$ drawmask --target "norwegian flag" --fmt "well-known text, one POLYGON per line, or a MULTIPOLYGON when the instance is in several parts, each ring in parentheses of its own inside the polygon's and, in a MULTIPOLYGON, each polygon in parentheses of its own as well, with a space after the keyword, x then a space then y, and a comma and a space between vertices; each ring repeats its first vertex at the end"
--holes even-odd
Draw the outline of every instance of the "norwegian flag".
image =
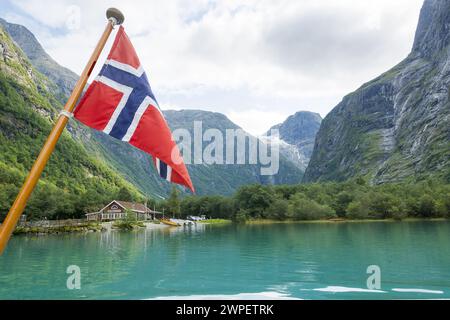
POLYGON ((79 103, 74 113, 74 117, 85 125, 105 133, 115 138, 126 142, 151 155, 156 168, 161 177, 171 182, 186 186, 194 193, 194 188, 188 172, 169 128, 152 91, 149 82, 133 47, 122 26, 120 26, 113 45, 106 61, 97 78, 89 87, 79 103))

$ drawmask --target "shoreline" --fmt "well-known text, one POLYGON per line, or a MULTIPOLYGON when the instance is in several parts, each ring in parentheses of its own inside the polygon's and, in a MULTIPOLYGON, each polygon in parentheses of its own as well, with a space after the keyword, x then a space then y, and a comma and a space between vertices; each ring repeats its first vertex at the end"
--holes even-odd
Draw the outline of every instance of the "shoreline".
MULTIPOLYGON (((150 222, 143 222, 143 226, 137 226, 129 230, 125 230, 113 227, 113 222, 105 222, 101 223, 86 223, 85 225, 73 226, 45 227, 24 227, 18 226, 14 232, 14 236, 31 234, 36 235, 52 235, 74 233, 86 233, 101 232, 120 231, 149 230, 158 230, 170 228, 172 226, 150 222)), ((423 222, 445 222, 450 221, 450 219, 444 218, 432 218, 428 219, 424 218, 406 218, 401 220, 389 219, 376 219, 354 220, 341 219, 301 221, 287 220, 282 221, 265 219, 258 219, 245 221, 243 224, 254 225, 288 224, 344 224, 367 223, 397 223, 402 222, 406 223, 423 222)), ((209 223, 206 221, 199 223, 203 225, 224 225, 233 224, 234 222, 230 220, 221 219, 217 219, 209 223)))
POLYGON ((403 222, 441 222, 450 221, 450 219, 446 218, 407 218, 399 220, 394 219, 390 218, 391 219, 363 219, 359 220, 353 219, 340 219, 318 220, 282 220, 284 221, 265 219, 260 219, 250 220, 243 222, 246 224, 252 224, 256 225, 261 224, 334 224, 357 223, 379 223, 386 222, 384 223, 403 222))
POLYGON ((14 236, 23 235, 36 235, 40 236, 51 235, 65 234, 74 233, 90 233, 99 232, 122 231, 130 231, 142 229, 151 230, 155 230, 168 228, 169 226, 162 224, 158 224, 150 222, 143 222, 144 227, 137 226, 132 229, 128 230, 122 230, 119 228, 113 226, 113 222, 94 223, 90 222, 85 224, 73 226, 42 227, 30 227, 18 226, 13 233, 14 236))

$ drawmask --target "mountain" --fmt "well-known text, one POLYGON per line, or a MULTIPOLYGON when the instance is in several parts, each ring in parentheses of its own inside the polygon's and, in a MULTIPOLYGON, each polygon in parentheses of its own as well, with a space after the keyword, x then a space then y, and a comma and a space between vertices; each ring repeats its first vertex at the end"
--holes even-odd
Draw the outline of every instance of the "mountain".
POLYGON ((56 87, 52 88, 53 92, 61 102, 65 103, 65 97, 70 95, 73 88, 79 77, 73 72, 68 69, 61 66, 49 56, 35 37, 27 28, 21 25, 10 23, 0 18, 0 26, 2 26, 14 41, 23 51, 36 69, 56 84, 56 87))
MULTIPOLYGON (((199 194, 232 194, 239 186, 258 183, 265 184, 293 184, 301 182, 303 171, 299 169, 289 161, 282 155, 279 156, 279 170, 277 174, 266 176, 261 174, 261 165, 249 164, 242 165, 238 164, 219 165, 213 164, 193 164, 187 166, 199 194)), ((191 136, 194 137, 194 123, 201 120, 203 132, 209 129, 218 130, 221 134, 225 143, 227 130, 234 132, 238 129, 256 141, 265 142, 248 134, 222 114, 218 113, 199 110, 188 110, 174 111, 163 111, 168 123, 172 130, 182 129, 188 130, 191 136)), ((245 159, 249 159, 248 151, 249 145, 248 140, 246 144, 245 159)), ((239 151, 235 145, 233 158, 236 159, 239 151)), ((202 150, 205 151, 210 142, 204 142, 202 150)), ((224 161, 226 157, 226 149, 225 147, 222 149, 224 161)), ((194 151, 192 146, 190 154, 194 155, 194 151)), ((238 140, 234 139, 236 145, 238 140)))
MULTIPOLYGON (((170 191, 171 185, 167 182, 159 178, 148 155, 135 148, 106 135, 79 124, 75 121, 70 121, 67 129, 74 141, 82 145, 87 152, 134 186, 142 193, 150 197, 161 198, 167 196, 170 191)), ((198 194, 232 194, 239 186, 251 183, 298 183, 302 179, 303 171, 298 169, 283 157, 280 158, 280 172, 274 176, 261 176, 260 167, 253 165, 211 165, 203 164, 187 165, 198 194)), ((75 73, 57 64, 44 50, 32 33, 23 26, 12 24, 0 19, 0 24, 8 31, 16 44, 22 49, 37 72, 42 73, 47 84, 48 94, 61 102, 65 102, 67 94, 71 92, 72 88, 78 77, 75 73)), ((166 120, 172 129, 182 128, 192 131, 195 121, 202 121, 204 129, 215 128, 224 134, 227 129, 238 129, 238 126, 233 123, 222 114, 196 110, 185 110, 183 111, 165 111, 166 120)), ((55 116, 57 109, 49 111, 48 116, 55 116)))
POLYGON ((393 68, 345 97, 325 118, 318 133, 312 157, 304 177, 305 182, 333 180, 343 180, 357 176, 364 176, 372 183, 379 183, 422 178, 429 176, 450 176, 450 101, 449 97, 450 81, 450 0, 426 0, 422 8, 413 47, 408 57, 393 68))
MULTIPOLYGON (((6 214, 17 192, 20 185, 31 167, 52 127, 55 117, 62 106, 52 93, 57 90, 56 85, 38 71, 34 67, 0 25, 0 215, 6 214)), ((45 215, 50 218, 55 217, 62 212, 67 216, 80 216, 88 210, 94 209, 122 192, 139 198, 139 191, 100 159, 91 155, 80 142, 74 140, 66 131, 62 136, 25 211, 30 218, 45 215)))
MULTIPOLYGON (((88 129, 74 131, 75 139, 82 141, 90 153, 105 159, 112 167, 117 169, 126 179, 141 190, 144 194, 159 198, 165 198, 169 193, 172 185, 158 176, 151 161, 150 156, 137 149, 100 132, 88 129)), ((191 162, 187 161, 187 167, 198 195, 214 194, 229 195, 242 185, 259 183, 266 184, 295 184, 301 181, 303 173, 282 156, 280 160, 280 169, 278 174, 274 176, 261 176, 259 165, 243 165, 207 164, 203 162, 199 164, 192 164, 194 153, 192 144, 191 153, 191 162)), ((199 110, 167 110, 163 112, 171 130, 183 129, 188 131, 194 140, 194 122, 202 122, 202 136, 207 129, 217 129, 225 138, 227 130, 240 129, 237 125, 232 122, 223 114, 199 110)), ((209 143, 203 142, 202 153, 209 143)), ((237 153, 237 147, 233 152, 237 153)))
POLYGON ((322 119, 319 114, 305 111, 300 111, 288 117, 283 123, 273 126, 263 137, 267 142, 278 143, 282 154, 300 169, 304 171, 309 163, 313 149, 316 135, 320 127, 322 119), (279 130, 279 136, 277 137, 271 136, 271 130, 279 130))

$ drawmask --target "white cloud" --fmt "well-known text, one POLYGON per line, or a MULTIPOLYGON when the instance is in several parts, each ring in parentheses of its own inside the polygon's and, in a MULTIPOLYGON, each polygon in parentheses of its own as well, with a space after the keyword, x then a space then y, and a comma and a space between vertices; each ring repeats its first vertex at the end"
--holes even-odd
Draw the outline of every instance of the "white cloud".
POLYGON ((422 0, 342 0, 338 1, 318 0, 271 1, 267 0, 199 1, 114 1, 62 0, 57 2, 48 0, 16 0, 9 5, 15 8, 6 16, 29 27, 36 35, 48 52, 61 64, 80 73, 105 23, 104 12, 108 6, 117 6, 124 12, 126 29, 139 55, 162 107, 200 108, 225 113, 245 129, 253 133, 265 131, 274 124, 299 110, 309 110, 326 115, 340 100, 343 96, 402 60, 411 48, 422 0), (80 29, 67 29, 68 6, 77 5, 81 10, 80 29))
POLYGON ((261 135, 265 133, 273 126, 279 123, 282 123, 286 118, 284 114, 280 112, 263 111, 256 109, 240 111, 239 112, 233 111, 226 114, 229 119, 253 135, 257 136, 261 135))

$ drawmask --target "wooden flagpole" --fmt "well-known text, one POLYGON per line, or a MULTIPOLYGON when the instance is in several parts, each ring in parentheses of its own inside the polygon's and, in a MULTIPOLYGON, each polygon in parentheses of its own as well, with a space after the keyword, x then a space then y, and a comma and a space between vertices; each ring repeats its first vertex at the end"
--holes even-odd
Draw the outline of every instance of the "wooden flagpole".
POLYGON ((108 20, 107 25, 97 45, 73 90, 64 108, 61 112, 57 121, 47 139, 38 157, 35 161, 25 181, 8 214, 0 227, 0 255, 2 254, 8 242, 11 235, 14 230, 31 194, 35 187, 47 163, 49 158, 54 150, 55 146, 63 131, 75 107, 76 103, 81 95, 89 77, 113 29, 115 25, 119 25, 123 23, 124 17, 120 11, 114 8, 109 8, 106 13, 108 20))

